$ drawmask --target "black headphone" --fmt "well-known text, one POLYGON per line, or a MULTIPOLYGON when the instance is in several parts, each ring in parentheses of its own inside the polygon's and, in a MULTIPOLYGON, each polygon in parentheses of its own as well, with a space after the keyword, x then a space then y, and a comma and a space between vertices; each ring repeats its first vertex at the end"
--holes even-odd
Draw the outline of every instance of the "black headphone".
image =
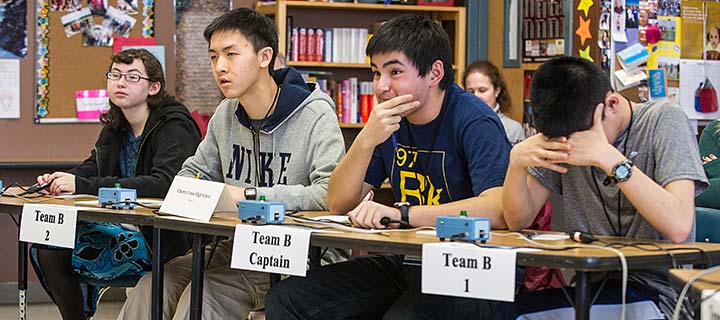
MULTIPOLYGON (((593 168, 590 169, 590 170, 594 184, 602 205, 603 211, 608 222, 613 230, 615 236, 624 236, 622 233, 621 210, 622 191, 618 188, 617 212, 617 224, 618 228, 616 229, 612 222, 612 220, 606 206, 593 168)), ((623 156, 628 157, 626 154, 628 142, 630 138, 634 117, 632 104, 628 98, 624 96, 624 97, 628 103, 631 113, 626 136, 623 145, 623 156)), ((609 176, 604 179, 603 183, 604 187, 610 185, 611 181, 609 176)), ((632 152, 629 157, 633 157, 632 152)))

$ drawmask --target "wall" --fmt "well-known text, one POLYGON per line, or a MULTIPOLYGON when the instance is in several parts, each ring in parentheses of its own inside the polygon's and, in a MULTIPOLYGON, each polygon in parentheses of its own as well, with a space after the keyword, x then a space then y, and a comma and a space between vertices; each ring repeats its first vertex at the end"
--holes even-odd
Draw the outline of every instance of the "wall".
POLYGON ((523 109, 523 74, 524 70, 529 69, 534 70, 540 65, 537 63, 523 63, 520 68, 503 68, 504 44, 504 40, 503 36, 504 30, 504 1, 488 1, 488 15, 489 19, 488 26, 499 26, 495 28, 488 28, 488 59, 499 68, 506 82, 512 101, 512 110, 509 116, 514 119, 522 123, 523 109))

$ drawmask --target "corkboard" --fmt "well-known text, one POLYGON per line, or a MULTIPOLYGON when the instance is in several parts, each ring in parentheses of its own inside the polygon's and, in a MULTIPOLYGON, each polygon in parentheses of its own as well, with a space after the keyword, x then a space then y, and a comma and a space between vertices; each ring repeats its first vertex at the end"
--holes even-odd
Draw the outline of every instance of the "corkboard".
MULTIPOLYGON (((77 115, 76 110, 75 91, 87 89, 106 89, 106 75, 112 53, 112 47, 83 47, 82 42, 83 35, 79 33, 67 38, 62 24, 61 17, 71 12, 47 10, 47 0, 38 0, 38 30, 48 29, 46 33, 39 32, 38 38, 42 39, 47 34, 47 53, 44 60, 41 51, 37 52, 38 71, 36 75, 37 94, 36 109, 41 110, 46 105, 47 114, 43 116, 44 111, 36 112, 36 122, 42 122, 46 119, 76 119, 77 115), (43 75, 46 71, 46 87, 42 85, 43 75), (42 18, 47 16, 47 25, 43 26, 42 18), (45 69, 40 65, 45 61, 45 69)), ((143 37, 143 25, 148 23, 144 16, 149 14, 152 19, 152 8, 144 8, 145 1, 138 1, 138 13, 130 15, 136 22, 130 33, 130 37, 143 37)), ((93 15, 94 24, 101 24, 104 17, 93 15)), ((150 28, 144 34, 152 36, 152 20, 150 20, 150 28)), ((109 6, 115 6, 118 0, 107 0, 109 6)), ((83 0, 83 7, 87 6, 87 0, 83 0)), ((113 33, 114 37, 120 37, 118 33, 113 33)), ((38 46, 42 45, 42 41, 38 41, 38 46)))

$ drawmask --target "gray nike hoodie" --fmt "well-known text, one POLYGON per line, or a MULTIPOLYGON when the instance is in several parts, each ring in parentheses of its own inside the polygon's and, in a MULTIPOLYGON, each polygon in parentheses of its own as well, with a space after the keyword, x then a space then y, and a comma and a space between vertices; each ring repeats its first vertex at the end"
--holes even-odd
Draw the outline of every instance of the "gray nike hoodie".
POLYGON ((178 176, 194 177, 199 173, 201 178, 240 187, 256 187, 258 198, 263 195, 267 201, 284 202, 287 210, 326 210, 327 183, 332 172, 345 153, 344 140, 338 124, 334 102, 313 83, 306 83, 294 68, 274 70, 274 81, 282 86, 274 112, 257 132, 253 130, 248 116, 238 99, 223 99, 210 121, 206 137, 200 144, 194 156, 186 159, 178 176))

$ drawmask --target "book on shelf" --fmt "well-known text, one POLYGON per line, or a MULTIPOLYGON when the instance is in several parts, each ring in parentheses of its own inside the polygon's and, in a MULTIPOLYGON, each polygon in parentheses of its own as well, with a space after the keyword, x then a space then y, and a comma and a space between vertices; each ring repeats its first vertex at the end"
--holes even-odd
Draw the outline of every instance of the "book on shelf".
POLYGON ((362 64, 367 63, 365 52, 369 38, 367 29, 359 28, 319 28, 293 27, 290 32, 289 49, 289 61, 305 61, 362 64))

